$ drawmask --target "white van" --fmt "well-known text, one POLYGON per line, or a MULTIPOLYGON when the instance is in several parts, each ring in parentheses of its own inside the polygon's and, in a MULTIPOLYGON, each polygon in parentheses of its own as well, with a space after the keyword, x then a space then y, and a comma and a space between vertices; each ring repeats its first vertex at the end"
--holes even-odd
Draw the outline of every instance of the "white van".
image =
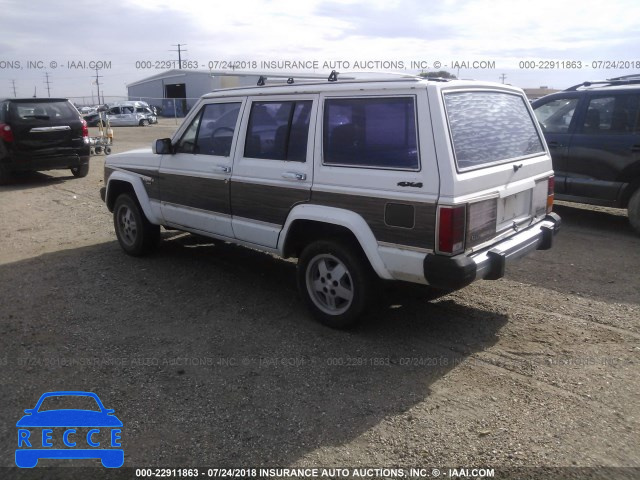
POLYGON ((111 156, 105 160, 105 186, 100 193, 114 216, 115 232, 124 251, 134 256, 146 253, 157 245, 161 226, 197 233, 287 257, 298 257, 298 289, 313 314, 326 325, 341 328, 353 325, 372 302, 377 279, 410 281, 445 289, 459 289, 476 280, 502 278, 509 262, 538 249, 550 249, 561 219, 552 212, 554 179, 548 148, 527 99, 520 89, 499 84, 466 81, 436 81, 412 77, 367 81, 339 81, 334 75, 326 82, 249 87, 218 91, 202 97, 172 138, 157 140, 151 150, 138 150, 111 156))

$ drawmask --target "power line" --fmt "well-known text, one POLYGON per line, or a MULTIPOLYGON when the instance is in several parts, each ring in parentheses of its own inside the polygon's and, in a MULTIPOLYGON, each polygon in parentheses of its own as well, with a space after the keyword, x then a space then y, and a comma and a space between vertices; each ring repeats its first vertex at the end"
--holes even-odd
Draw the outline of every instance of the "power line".
POLYGON ((505 78, 506 80, 507 75, 503 73, 504 74, 501 74, 499 78, 502 80, 502 84, 506 83, 505 82, 505 78))
POLYGON ((176 46, 179 48, 176 50, 169 50, 175 52, 177 51, 178 53, 178 61, 179 69, 182 69, 181 53, 187 51, 186 49, 182 50, 181 48, 182 46, 186 46, 186 44, 172 44, 172 46, 176 46))
POLYGON ((12 84, 13 94, 14 98, 18 98, 17 97, 16 89, 15 80, 11 80, 12 84))

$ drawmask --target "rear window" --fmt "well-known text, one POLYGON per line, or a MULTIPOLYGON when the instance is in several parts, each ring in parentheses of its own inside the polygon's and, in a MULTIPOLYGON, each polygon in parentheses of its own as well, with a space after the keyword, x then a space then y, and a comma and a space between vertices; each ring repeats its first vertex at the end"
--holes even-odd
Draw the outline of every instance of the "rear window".
POLYGON ((11 103, 10 107, 12 114, 12 118, 25 122, 41 120, 54 120, 67 121, 79 119, 79 112, 68 102, 26 102, 22 103, 11 103))
POLYGON ((544 153, 544 147, 528 109, 522 96, 508 93, 481 91, 444 93, 444 100, 455 157, 459 170, 467 170, 544 153))

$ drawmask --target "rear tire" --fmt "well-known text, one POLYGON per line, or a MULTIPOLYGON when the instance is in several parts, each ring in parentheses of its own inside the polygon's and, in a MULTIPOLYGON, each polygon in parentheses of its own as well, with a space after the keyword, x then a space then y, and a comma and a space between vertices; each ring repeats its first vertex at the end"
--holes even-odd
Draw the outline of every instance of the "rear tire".
POLYGON ((373 292, 373 273, 366 257, 359 249, 346 242, 337 242, 326 240, 321 240, 312 243, 305 247, 298 260, 297 273, 298 288, 307 306, 316 319, 328 327, 342 329, 353 327, 360 321, 373 292))
POLYGON ((154 250, 159 242, 160 238, 160 227, 149 222, 138 203, 130 194, 121 194, 115 201, 113 212, 114 226, 119 243, 123 250, 128 254, 134 256, 142 256, 147 254, 154 250))
POLYGON ((87 162, 86 164, 71 168, 71 171, 74 176, 78 178, 86 177, 88 175, 89 171, 89 165, 87 162))
POLYGON ((629 221, 636 233, 640 234, 640 189, 639 187, 631 197, 628 206, 628 215, 629 221))

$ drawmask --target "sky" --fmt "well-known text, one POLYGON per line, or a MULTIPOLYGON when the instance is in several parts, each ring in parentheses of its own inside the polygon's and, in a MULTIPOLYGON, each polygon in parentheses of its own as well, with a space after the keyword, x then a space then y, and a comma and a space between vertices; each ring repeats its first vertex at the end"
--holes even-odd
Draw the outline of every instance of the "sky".
POLYGON ((182 60, 191 68, 202 70, 228 70, 233 65, 243 72, 260 73, 268 71, 328 74, 334 68, 341 72, 366 71, 397 71, 405 73, 445 70, 461 78, 492 81, 527 88, 547 87, 559 90, 581 82, 640 73, 640 3, 636 0, 527 1, 415 0, 280 0, 187 1, 145 0, 49 0, 0 0, 0 98, 17 97, 48 96, 90 99, 97 93, 96 66, 102 96, 109 97, 126 96, 126 85, 178 66, 177 44, 181 44, 182 60), (292 67, 283 62, 299 62, 292 67))

